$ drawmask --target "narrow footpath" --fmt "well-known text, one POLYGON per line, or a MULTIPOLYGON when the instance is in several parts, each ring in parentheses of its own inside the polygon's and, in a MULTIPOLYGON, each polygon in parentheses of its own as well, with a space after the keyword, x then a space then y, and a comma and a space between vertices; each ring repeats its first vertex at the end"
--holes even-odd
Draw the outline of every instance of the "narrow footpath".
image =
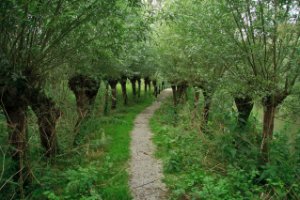
POLYGON ((166 98, 171 95, 172 91, 170 89, 166 89, 161 93, 156 101, 152 105, 147 108, 141 113, 136 117, 134 128, 131 134, 132 141, 131 142, 131 156, 129 172, 130 174, 130 186, 132 194, 135 200, 162 200, 166 199, 167 191, 165 184, 162 181, 163 177, 162 166, 162 162, 154 157, 155 151, 155 147, 152 141, 153 134, 150 129, 149 125, 149 121, 153 115, 156 110, 160 107, 162 101, 166 98))

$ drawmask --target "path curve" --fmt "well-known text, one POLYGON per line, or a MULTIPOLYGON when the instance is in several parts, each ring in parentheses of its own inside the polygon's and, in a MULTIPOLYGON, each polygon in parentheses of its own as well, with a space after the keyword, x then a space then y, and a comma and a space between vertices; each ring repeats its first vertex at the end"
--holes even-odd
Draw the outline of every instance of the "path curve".
POLYGON ((131 133, 131 139, 132 139, 130 148, 131 150, 131 156, 129 172, 130 174, 130 187, 134 200, 162 200, 166 199, 167 190, 165 185, 162 181, 163 176, 162 167, 162 162, 154 157, 155 149, 152 139, 153 134, 150 129, 149 125, 149 121, 153 115, 156 110, 160 107, 161 101, 170 96, 172 92, 170 89, 165 89, 159 96, 157 100, 136 117, 133 131, 131 133))

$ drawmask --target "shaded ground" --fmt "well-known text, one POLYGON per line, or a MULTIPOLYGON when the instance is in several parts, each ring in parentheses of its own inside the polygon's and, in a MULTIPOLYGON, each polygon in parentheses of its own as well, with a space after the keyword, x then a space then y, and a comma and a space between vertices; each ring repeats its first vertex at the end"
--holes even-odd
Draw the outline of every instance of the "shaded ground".
POLYGON ((161 181, 163 177, 162 167, 162 163, 154 157, 155 147, 152 141, 153 133, 150 131, 149 122, 150 119, 154 113, 160 106, 162 101, 171 94, 171 90, 165 89, 159 96, 157 101, 138 115, 135 121, 135 125, 133 130, 131 134, 132 139, 131 144, 131 156, 129 174, 130 172, 130 186, 133 196, 135 200, 161 200, 166 199, 167 190, 165 184, 161 181))

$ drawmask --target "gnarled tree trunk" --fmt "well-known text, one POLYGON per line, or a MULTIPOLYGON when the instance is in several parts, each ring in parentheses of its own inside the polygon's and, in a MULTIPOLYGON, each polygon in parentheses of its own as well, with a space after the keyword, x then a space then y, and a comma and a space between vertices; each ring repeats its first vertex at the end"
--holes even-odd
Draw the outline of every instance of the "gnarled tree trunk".
POLYGON ((55 156, 58 150, 58 147, 56 131, 56 124, 61 115, 61 113, 59 109, 55 106, 55 102, 50 98, 46 96, 47 95, 41 92, 43 91, 36 90, 36 92, 31 93, 30 98, 30 105, 32 109, 36 115, 38 119, 38 124, 40 133, 41 143, 45 150, 45 156, 47 157, 51 157, 55 156))
POLYGON ((74 92, 76 99, 77 106, 77 110, 79 117, 77 125, 78 124, 79 124, 81 120, 87 116, 90 112, 95 101, 100 85, 99 81, 98 81, 91 77, 83 75, 77 75, 72 77, 69 81, 69 88, 74 92))
POLYGON ((188 86, 187 82, 183 82, 179 84, 178 83, 177 89, 178 87, 177 91, 178 89, 178 98, 179 102, 184 103, 186 102, 187 98, 187 90, 188 86))
POLYGON ((122 76, 120 80, 122 91, 123 101, 124 105, 128 105, 128 99, 127 90, 126 86, 127 78, 126 76, 122 76))
POLYGON ((25 88, 22 89, 14 87, 10 87, 8 88, 0 88, 1 96, 0 106, 2 107, 6 119, 9 132, 9 143, 11 147, 10 153, 14 164, 13 168, 15 173, 13 178, 17 181, 19 185, 19 189, 18 198, 22 199, 25 195, 24 186, 31 182, 31 176, 29 163, 27 159, 27 151, 28 147, 27 134, 27 113, 28 103, 27 99, 24 94, 25 88))
POLYGON ((235 102, 238 112, 238 126, 240 127, 244 127, 247 123, 249 117, 254 105, 253 100, 251 97, 247 96, 245 97, 236 97, 234 98, 235 102))
POLYGON ((118 81, 119 80, 113 79, 109 79, 108 82, 111 88, 111 102, 112 100, 111 108, 112 110, 116 109, 117 103, 117 86, 116 88, 118 81))
POLYGON ((262 162, 266 164, 269 160, 269 144, 273 137, 274 126, 275 114, 277 108, 283 101, 287 96, 286 92, 285 94, 281 94, 266 96, 263 100, 264 111, 263 122, 263 126, 262 141, 261 146, 262 158, 262 162))
POLYGON ((80 143, 80 139, 79 130, 80 125, 85 118, 88 117, 91 112, 98 92, 100 85, 99 81, 94 79, 91 77, 83 75, 76 75, 69 79, 69 88, 74 92, 76 99, 77 107, 78 119, 76 123, 75 128, 74 145, 78 145, 80 143))

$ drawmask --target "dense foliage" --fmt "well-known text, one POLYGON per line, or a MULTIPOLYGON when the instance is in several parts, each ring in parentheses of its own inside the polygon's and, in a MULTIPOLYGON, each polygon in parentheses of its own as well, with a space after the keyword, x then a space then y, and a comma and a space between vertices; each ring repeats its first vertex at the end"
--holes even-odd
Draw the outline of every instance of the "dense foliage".
MULTIPOLYGON (((152 119, 151 123, 152 129, 155 133, 154 140, 158 147, 157 152, 157 156, 163 159, 164 163, 165 181, 170 190, 170 199, 277 199, 299 199, 299 168, 300 164, 299 155, 300 155, 299 148, 299 117, 297 122, 282 122, 280 118, 276 118, 276 123, 281 124, 275 128, 275 138, 270 145, 270 160, 267 164, 262 166, 259 162, 260 154, 260 143, 261 139, 260 132, 262 128, 259 114, 259 110, 253 111, 245 128, 241 130, 236 124, 237 118, 236 111, 232 109, 233 101, 228 94, 218 91, 214 99, 214 103, 211 114, 211 120, 208 126, 209 134, 199 134, 201 128, 198 123, 194 121, 193 117, 195 112, 192 98, 194 93, 191 89, 188 93, 191 100, 184 105, 180 105, 178 109, 178 113, 174 115, 172 102, 165 103, 152 119), (175 117, 177 121, 175 127, 173 122, 175 117), (217 100, 222 98, 224 101, 217 100)), ((202 100, 200 105, 203 105, 202 100)))
MULTIPOLYGON (((87 190, 95 184, 100 184, 110 176, 120 173, 124 178, 119 180, 123 185, 119 192, 120 196, 130 197, 126 183, 126 173, 120 169, 129 157, 124 151, 121 165, 108 172, 112 165, 112 161, 100 166, 99 162, 93 163, 87 159, 82 162, 90 162, 88 166, 76 161, 85 153, 90 152, 81 149, 86 146, 93 149, 91 154, 98 154, 96 159, 104 159, 102 145, 106 132, 111 133, 108 126, 103 125, 100 116, 104 113, 109 117, 111 110, 117 109, 118 99, 123 98, 124 104, 130 107, 133 101, 144 106, 150 102, 150 96, 141 97, 141 79, 145 77, 148 88, 156 72, 138 62, 142 58, 142 53, 137 53, 145 44, 149 26, 152 22, 151 5, 137 1, 113 1, 109 0, 73 1, 58 0, 50 1, 19 1, 5 0, 0 2, 0 51, 1 135, 1 167, 0 186, 1 198, 8 199, 43 199, 47 197, 51 199, 78 199, 82 198, 99 199, 111 195, 113 191, 103 192, 98 191, 103 187, 96 186, 97 191, 87 190), (138 98, 131 99, 131 91, 127 92, 127 80, 131 78, 136 74, 133 89, 138 82, 138 91, 133 92, 134 97, 138 92, 138 98), (95 172, 95 166, 103 169, 99 176, 89 179, 95 172), (73 166, 63 168, 66 173, 57 173, 58 168, 62 169, 64 158, 67 165, 73 166), (81 177, 87 176, 85 182, 75 183, 81 177), (119 90, 118 83, 122 85, 122 96, 118 95, 119 90), (63 191, 57 191, 65 185, 69 185, 63 191), (89 136, 89 131, 96 132, 89 136), (79 193, 73 194, 76 189, 79 193)), ((119 119, 126 121, 120 127, 123 137, 128 139, 133 113, 142 108, 137 105, 135 109, 128 108, 129 114, 119 119)), ((125 140, 123 146, 128 150, 128 140, 125 140)), ((116 151, 116 147, 111 143, 110 147, 116 151)))
POLYGON ((300 1, 257 1, 205 0, 199 1, 193 0, 179 1, 166 1, 162 9, 161 18, 155 27, 157 34, 152 35, 157 44, 160 59, 159 68, 162 75, 170 82, 173 92, 173 106, 167 105, 154 119, 154 129, 157 133, 158 154, 166 159, 165 164, 166 179, 174 199, 298 199, 299 187, 299 154, 298 150, 299 134, 299 116, 290 110, 299 110, 300 44, 300 1), (293 129, 277 129, 284 122, 293 129), (188 88, 193 88, 190 93, 189 99, 188 88), (259 116, 253 116, 258 109, 259 116), (199 106, 203 110, 199 114, 199 106))
POLYGON ((167 104, 163 109, 166 113, 159 116, 155 123, 159 148, 163 158, 167 158, 165 170, 168 175, 167 180, 171 190, 171 196, 177 199, 299 199, 299 136, 298 129, 300 105, 300 2, 296 0, 157 0, 43 0, 0 0, 0 158, 2 162, 0 174, 0 195, 6 199, 129 199, 128 176, 124 168, 128 159, 129 133, 134 116, 152 100, 149 91, 156 97, 168 81, 173 93, 172 105, 167 104), (282 126, 282 120, 287 122, 284 130, 282 126))

